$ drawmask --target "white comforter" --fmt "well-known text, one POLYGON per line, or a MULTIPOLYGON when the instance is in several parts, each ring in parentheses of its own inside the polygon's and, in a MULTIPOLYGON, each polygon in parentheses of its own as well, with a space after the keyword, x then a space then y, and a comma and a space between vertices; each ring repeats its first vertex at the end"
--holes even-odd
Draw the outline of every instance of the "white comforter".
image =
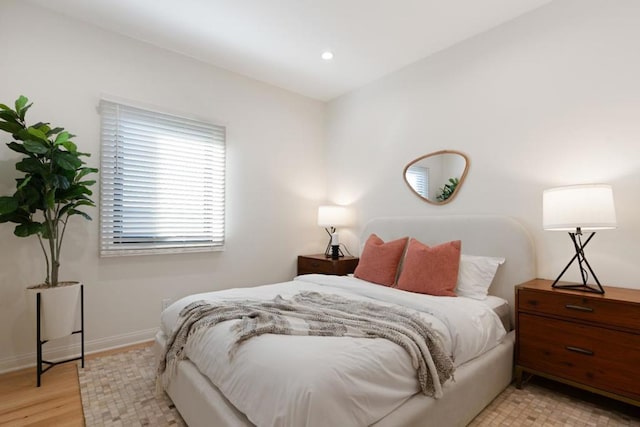
MULTIPOLYGON (((245 414, 251 422, 259 426, 321 426, 334 425, 365 426, 374 423, 419 392, 417 377, 408 355, 400 346, 383 339, 294 336, 268 334, 253 338, 242 344, 231 360, 228 355, 228 349, 234 340, 230 327, 233 322, 224 322, 189 341, 185 349, 186 355, 197 367, 201 373, 209 378, 236 408, 245 414)), ((298 276, 294 281, 251 288, 239 288, 188 296, 174 303, 162 313, 161 323, 164 333, 169 336, 183 307, 196 300, 271 299, 277 295, 288 298, 303 290, 330 293, 381 304, 398 304, 418 311, 429 321, 458 366, 492 348, 500 342, 506 333, 498 316, 481 301, 459 297, 437 297, 412 293, 377 285, 351 277, 316 275, 298 276)))

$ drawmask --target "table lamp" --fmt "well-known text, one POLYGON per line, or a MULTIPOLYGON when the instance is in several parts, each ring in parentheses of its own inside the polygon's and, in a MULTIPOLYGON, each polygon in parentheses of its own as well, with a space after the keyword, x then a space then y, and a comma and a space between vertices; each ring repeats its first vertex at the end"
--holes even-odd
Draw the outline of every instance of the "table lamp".
POLYGON ((329 241, 325 253, 326 257, 335 259, 344 256, 340 248, 339 237, 335 227, 350 225, 351 219, 350 211, 346 206, 330 205, 326 205, 318 207, 318 225, 324 227, 329 236, 329 241))
POLYGON ((612 188, 609 184, 585 184, 560 187, 548 189, 543 192, 543 226, 544 230, 568 231, 575 250, 575 254, 551 286, 557 288, 565 288, 601 294, 605 292, 593 270, 585 257, 584 249, 594 236, 596 230, 612 229, 617 227, 612 188), (559 284, 560 279, 572 263, 577 260, 582 280, 582 284, 559 284), (582 231, 592 232, 583 244, 582 240, 582 231), (590 273, 597 286, 586 284, 590 273))

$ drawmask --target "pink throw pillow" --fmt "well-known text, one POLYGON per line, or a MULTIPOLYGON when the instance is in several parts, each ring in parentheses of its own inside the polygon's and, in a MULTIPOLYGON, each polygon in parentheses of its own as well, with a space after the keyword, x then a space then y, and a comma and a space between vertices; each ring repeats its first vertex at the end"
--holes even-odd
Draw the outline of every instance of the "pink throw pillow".
POLYGON ((430 247, 412 238, 408 245, 397 287, 402 290, 438 296, 456 296, 455 291, 459 268, 461 248, 461 242, 457 240, 430 247))
POLYGON ((407 243, 408 237, 406 237, 385 243, 383 240, 373 233, 367 241, 360 257, 359 262, 354 272, 355 277, 375 283, 387 286, 393 286, 396 280, 398 268, 407 243))

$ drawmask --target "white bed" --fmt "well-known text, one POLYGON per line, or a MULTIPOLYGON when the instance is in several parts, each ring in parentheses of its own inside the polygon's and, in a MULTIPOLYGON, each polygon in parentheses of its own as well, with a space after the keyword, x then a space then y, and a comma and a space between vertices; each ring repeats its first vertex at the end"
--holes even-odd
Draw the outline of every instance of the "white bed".
MULTIPOLYGON (((459 361, 455 374, 455 381, 445 383, 442 398, 435 399, 413 391, 405 397, 388 404, 376 400, 377 395, 367 399, 366 393, 361 401, 353 400, 354 409, 370 411, 373 420, 370 424, 378 426, 398 426, 425 425, 444 426, 465 425, 508 385, 512 378, 513 332, 510 332, 489 350, 478 356, 458 353, 459 361)), ((511 218, 492 216, 431 217, 381 218, 368 223, 362 233, 363 241, 373 232, 386 241, 409 236, 431 245, 453 240, 461 240, 463 254, 505 257, 506 261, 499 269, 489 293, 508 301, 513 311, 514 286, 534 277, 535 265, 531 240, 521 225, 511 218)), ((187 423, 191 426, 254 426, 239 408, 250 414, 255 420, 254 406, 260 406, 254 394, 259 392, 260 379, 264 386, 276 382, 265 373, 256 382, 256 390, 245 387, 242 393, 233 392, 234 377, 225 382, 225 374, 220 372, 216 375, 214 366, 200 357, 207 351, 215 354, 215 347, 206 350, 195 348, 191 350, 195 363, 188 359, 181 361, 166 390, 187 423), (235 403, 231 403, 201 370, 217 381, 235 403)), ((163 314, 163 325, 156 339, 156 348, 159 353, 164 346, 172 323, 181 307, 202 296, 186 297, 163 314)), ((295 337, 268 335, 272 346, 284 346, 284 340, 296 340, 298 347, 286 347, 290 350, 282 353, 290 366, 297 363, 292 354, 304 354, 304 340, 325 337, 295 337)), ((262 287, 259 292, 267 293, 276 291, 286 297, 288 291, 297 287, 316 290, 314 280, 303 278, 297 282, 262 287)), ((329 278, 323 286, 337 294, 343 291, 340 287, 357 287, 357 279, 346 279, 347 285, 329 278)), ((376 353, 385 351, 396 345, 386 342, 380 347, 374 347, 376 353)), ((266 361, 277 356, 277 351, 269 355, 262 346, 261 351, 266 361)), ((380 287, 382 299, 395 290, 380 287)), ((323 420, 311 419, 305 425, 323 425, 323 420)), ((259 348, 260 343, 253 344, 251 339, 242 346, 259 348)), ((238 297, 244 296, 247 289, 238 290, 238 297)), ((233 297, 236 290, 232 290, 222 294, 233 297)), ((390 378, 399 378, 398 372, 390 372, 390 378)), ((276 420, 275 425, 294 425, 276 420)), ((270 396, 265 396, 263 406, 270 408, 265 404, 270 396)), ((307 353, 307 358, 312 359, 315 353, 307 353)), ((283 393, 274 386, 273 393, 283 393)), ((298 418, 295 425, 303 424, 298 418)), ((322 360, 315 358, 316 365, 322 360)), ((234 369, 242 370, 239 364, 234 369)), ((334 393, 340 394, 337 386, 334 393)))

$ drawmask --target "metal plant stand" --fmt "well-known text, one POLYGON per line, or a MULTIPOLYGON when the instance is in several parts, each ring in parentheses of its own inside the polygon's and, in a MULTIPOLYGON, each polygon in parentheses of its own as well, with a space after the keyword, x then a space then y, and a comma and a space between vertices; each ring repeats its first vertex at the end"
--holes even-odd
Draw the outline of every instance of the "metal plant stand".
POLYGON ((84 368, 85 355, 84 342, 85 338, 84 333, 84 300, 83 285, 80 285, 80 295, 81 301, 80 320, 81 324, 80 329, 72 332, 71 334, 81 334, 81 355, 77 357, 55 362, 43 360, 42 349, 43 345, 49 341, 47 340, 42 340, 41 333, 41 294, 39 291, 36 295, 36 306, 37 328, 37 387, 41 387, 41 376, 47 371, 54 366, 72 361, 81 360, 81 367, 84 368), (43 364, 48 366, 43 369, 43 364))

